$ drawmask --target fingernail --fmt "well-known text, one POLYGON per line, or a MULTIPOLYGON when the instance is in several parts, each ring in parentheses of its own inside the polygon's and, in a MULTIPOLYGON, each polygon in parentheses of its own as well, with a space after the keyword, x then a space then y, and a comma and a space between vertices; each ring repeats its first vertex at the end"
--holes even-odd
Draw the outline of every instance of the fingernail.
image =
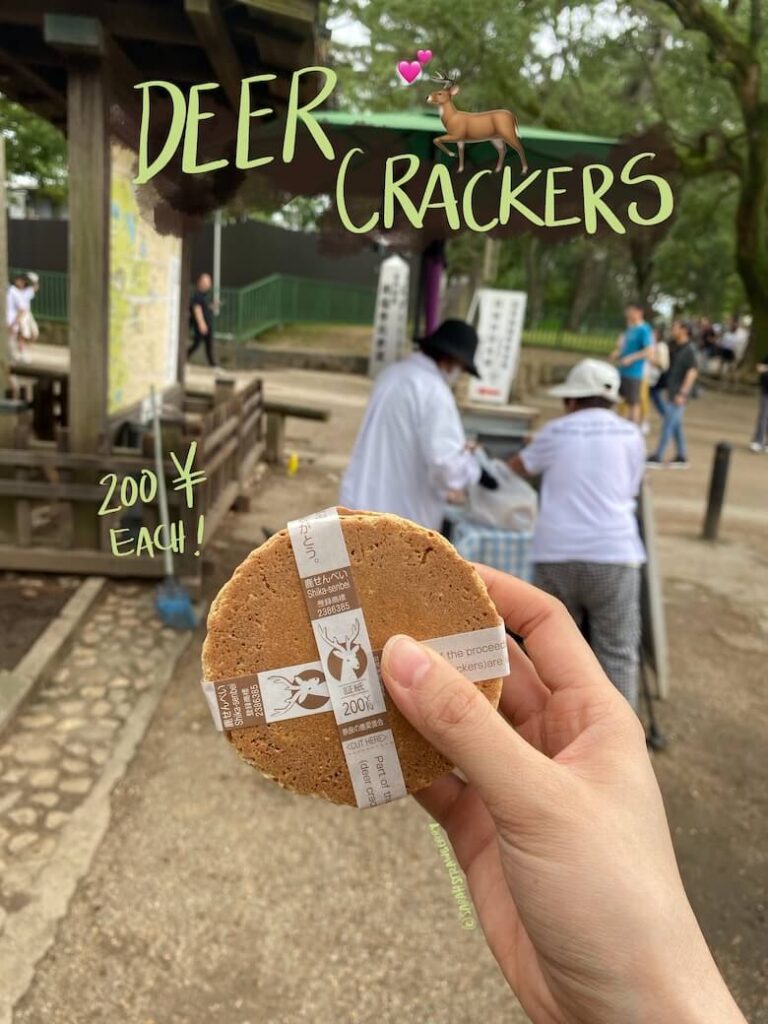
POLYGON ((383 652, 383 663, 389 675, 401 686, 405 688, 416 684, 425 676, 431 664, 429 656, 421 645, 406 635, 398 635, 388 639, 383 652))

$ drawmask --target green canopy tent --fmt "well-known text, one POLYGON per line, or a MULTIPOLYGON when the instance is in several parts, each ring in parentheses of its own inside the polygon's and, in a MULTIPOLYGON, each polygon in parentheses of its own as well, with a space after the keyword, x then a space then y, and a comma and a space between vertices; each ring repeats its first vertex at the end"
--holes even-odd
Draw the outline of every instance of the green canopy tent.
MULTIPOLYGON (((258 144, 254 140, 252 156, 271 155, 274 159, 250 175, 250 193, 282 205, 292 197, 329 195, 330 201, 318 225, 324 236, 324 246, 328 252, 346 252, 375 241, 402 252, 418 253, 442 264, 443 244, 469 228, 463 216, 457 227, 449 224, 440 187, 423 199, 436 164, 447 165, 449 187, 459 212, 464 210, 464 193, 471 181, 471 209, 477 225, 493 224, 486 233, 491 238, 513 237, 534 230, 553 242, 584 234, 584 181, 594 172, 598 186, 608 178, 610 185, 610 208, 630 233, 626 210, 632 201, 652 210, 659 197, 653 188, 621 181, 621 170, 628 158, 651 148, 649 141, 616 139, 522 125, 519 131, 529 164, 529 174, 523 179, 518 155, 508 149, 505 160, 507 186, 518 190, 519 200, 501 221, 498 212, 503 203, 504 173, 492 174, 498 154, 490 142, 466 144, 466 170, 459 174, 456 162, 436 147, 433 140, 446 132, 438 115, 429 110, 374 113, 328 110, 312 112, 333 150, 333 158, 324 155, 309 129, 299 126, 293 159, 286 164, 281 157, 284 122, 278 119, 263 127, 258 144), (387 161, 410 154, 420 163, 402 189, 423 214, 416 227, 398 207, 392 225, 382 225, 387 161), (351 232, 341 221, 338 204, 341 197, 349 221, 361 228, 378 212, 378 221, 369 231, 351 232), (556 206, 556 214, 546 226, 540 222, 548 201, 556 206), (353 149, 361 151, 350 157, 342 185, 338 180, 343 158, 353 149), (478 171, 489 171, 477 179, 478 171)), ((425 291, 433 291, 438 271, 422 265, 422 277, 432 281, 425 291)), ((616 229, 601 221, 596 228, 602 232, 616 229)), ((402 174, 408 163, 399 160, 397 174, 402 174)))
MULTIPOLYGON (((387 141, 391 141, 393 135, 401 137, 402 151, 412 153, 423 160, 438 159, 446 164, 450 161, 434 145, 433 138, 446 132, 438 115, 429 111, 409 111, 386 113, 352 113, 340 111, 324 111, 317 115, 318 122, 329 129, 342 129, 351 141, 356 135, 360 140, 360 145, 367 146, 371 143, 371 129, 387 141)), ((595 160, 605 161, 618 140, 597 136, 556 131, 543 128, 520 126, 519 132, 532 168, 564 165, 570 158, 587 156, 595 160)), ((490 143, 475 143, 467 146, 466 152, 467 160, 477 165, 493 166, 497 153, 490 143)), ((392 154, 398 150, 390 149, 392 154)))
MULTIPOLYGON (((262 128, 258 143, 254 143, 252 156, 271 156, 273 161, 251 172, 244 194, 263 197, 272 193, 274 201, 282 203, 294 196, 336 195, 338 174, 343 157, 352 149, 362 150, 351 159, 345 181, 345 200, 354 207, 360 206, 371 212, 371 198, 381 197, 386 160, 411 154, 420 161, 419 171, 408 181, 407 193, 419 197, 435 164, 448 165, 456 196, 460 202, 466 184, 479 169, 493 169, 498 154, 490 142, 471 143, 466 146, 466 169, 459 175, 455 162, 435 146, 434 139, 445 132, 438 115, 428 112, 358 113, 329 110, 312 113, 333 148, 334 158, 328 160, 307 128, 299 127, 293 159, 285 164, 281 153, 285 122, 278 118, 262 128)), ((584 165, 597 163, 608 165, 617 159, 624 146, 616 139, 521 126, 520 133, 528 158, 531 182, 525 193, 534 196, 540 194, 545 172, 554 168, 572 167, 575 179, 584 165)), ((376 237, 409 249, 420 249, 438 237, 450 237, 451 229, 445 226, 445 216, 427 216, 419 230, 405 222, 385 234, 381 230, 370 232, 376 237)), ((474 189, 474 202, 479 212, 491 213, 498 202, 500 175, 488 174, 474 189)), ((513 234, 531 226, 512 217, 505 228, 492 234, 513 234)), ((325 229, 342 228, 333 203, 322 222, 325 229)), ((521 179, 518 154, 508 151, 506 159, 516 183, 521 179)), ((565 198, 564 212, 580 206, 580 195, 574 192, 565 198)))

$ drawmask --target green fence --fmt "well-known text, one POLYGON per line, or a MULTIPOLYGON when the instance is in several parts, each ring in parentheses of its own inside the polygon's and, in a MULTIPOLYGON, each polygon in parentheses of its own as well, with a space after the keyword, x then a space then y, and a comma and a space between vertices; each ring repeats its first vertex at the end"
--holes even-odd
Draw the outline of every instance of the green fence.
POLYGON ((577 331, 566 328, 567 319, 564 313, 562 319, 555 316, 549 316, 546 321, 536 325, 530 325, 524 329, 522 340, 524 345, 549 348, 593 354, 597 356, 606 355, 612 351, 620 331, 621 317, 588 317, 577 331))
MULTIPOLYGON (((40 287, 34 301, 34 315, 39 320, 48 320, 65 323, 68 319, 68 274, 64 272, 48 272, 43 271, 38 272, 40 287)), ((11 268, 9 276, 12 281, 14 275, 24 271, 17 268, 11 268)))
MULTIPOLYGON (((285 275, 272 275, 244 288, 221 288, 220 309, 216 322, 216 332, 221 335, 230 335, 240 340, 251 338, 276 325, 301 322, 363 324, 372 322, 375 302, 375 289, 285 275)), ((40 287, 34 302, 34 312, 37 319, 66 322, 68 318, 67 273, 39 272, 40 287)), ((19 271, 12 269, 11 275, 19 271)))
MULTIPOLYGON (((272 327, 292 323, 372 324, 375 302, 375 289, 276 273, 244 288, 222 288, 216 330, 219 335, 228 335, 242 341, 255 337, 272 327)), ((550 310, 542 323, 526 326, 522 343, 526 345, 603 355, 611 351, 620 327, 620 318, 597 316, 586 318, 578 331, 566 329, 567 313, 550 310)), ((38 320, 67 321, 67 273, 39 272, 40 288, 34 302, 34 313, 38 320)))

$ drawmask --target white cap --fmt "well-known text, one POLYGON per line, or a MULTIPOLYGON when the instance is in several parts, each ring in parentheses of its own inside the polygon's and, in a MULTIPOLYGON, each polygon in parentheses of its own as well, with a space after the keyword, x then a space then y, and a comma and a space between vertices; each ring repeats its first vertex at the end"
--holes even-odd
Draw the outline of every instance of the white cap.
POLYGON ((619 402, 620 376, 618 370, 607 362, 593 359, 584 359, 571 368, 564 383, 550 389, 548 393, 553 396, 568 399, 574 399, 594 397, 602 397, 613 403, 619 402))
POLYGON ((33 284, 39 283, 39 276, 34 272, 30 271, 25 274, 26 278, 33 284))

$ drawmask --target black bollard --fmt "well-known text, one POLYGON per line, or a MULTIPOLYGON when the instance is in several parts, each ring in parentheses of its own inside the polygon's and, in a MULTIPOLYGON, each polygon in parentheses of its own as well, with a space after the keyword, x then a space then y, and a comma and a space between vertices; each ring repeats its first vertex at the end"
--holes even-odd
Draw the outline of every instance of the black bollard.
POLYGON ((732 447, 729 442, 720 442, 715 447, 709 489, 707 507, 702 536, 705 540, 716 540, 724 501, 732 447))

